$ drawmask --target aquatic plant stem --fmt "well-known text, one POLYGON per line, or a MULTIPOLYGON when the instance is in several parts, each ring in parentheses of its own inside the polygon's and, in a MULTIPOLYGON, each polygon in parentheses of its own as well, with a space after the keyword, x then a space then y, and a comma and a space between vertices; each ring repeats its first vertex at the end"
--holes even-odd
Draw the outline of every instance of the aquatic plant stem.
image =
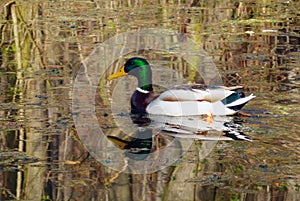
MULTIPOLYGON (((15 5, 12 5, 11 10, 12 19, 13 23, 13 31, 15 43, 16 51, 17 71, 17 76, 16 85, 14 89, 13 100, 14 103, 15 101, 16 95, 18 91, 18 89, 22 87, 23 83, 22 72, 21 51, 19 38, 19 34, 18 21, 16 13, 16 9, 15 5)), ((16 198, 19 200, 21 195, 22 183, 22 173, 20 170, 17 174, 16 198)), ((24 137, 25 133, 23 128, 20 128, 19 133, 19 142, 18 151, 23 152, 24 150, 24 137)), ((25 114, 24 113, 23 109, 19 109, 19 114, 23 116, 25 114)), ((22 90, 20 90, 20 99, 22 99, 23 95, 22 90)), ((19 166, 18 166, 19 169, 23 167, 19 166)))
POLYGON ((21 57, 21 53, 19 37, 18 32, 19 34, 18 23, 16 12, 16 8, 15 5, 12 5, 11 11, 12 13, 13 29, 14 38, 15 42, 16 50, 17 69, 18 70, 17 74, 21 72, 20 71, 22 68, 21 57))

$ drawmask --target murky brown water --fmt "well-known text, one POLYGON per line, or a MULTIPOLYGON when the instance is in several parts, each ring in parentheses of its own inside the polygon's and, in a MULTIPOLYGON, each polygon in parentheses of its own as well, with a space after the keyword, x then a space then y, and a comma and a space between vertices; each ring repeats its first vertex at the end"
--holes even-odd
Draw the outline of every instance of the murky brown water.
MULTIPOLYGON (((158 1, 143 2, 139 1, 34 1, 4 1, 0 3, 1 56, 0 79, 0 150, 0 200, 166 200, 300 200, 300 134, 299 129, 300 111, 299 106, 300 66, 300 5, 298 1, 158 1), (170 166, 150 174, 128 174, 121 168, 117 171, 107 168, 105 164, 124 161, 105 160, 100 163, 86 149, 76 131, 73 119, 72 102, 72 89, 75 77, 84 59, 103 42, 119 33, 142 28, 162 28, 185 34, 204 48, 214 61, 226 86, 243 85, 246 94, 254 93, 257 97, 242 110, 252 117, 231 117, 230 122, 240 126, 244 133, 252 138, 252 142, 248 141, 224 141, 212 142, 197 140, 187 149, 183 149, 183 155, 170 166), (212 147, 207 155, 203 153, 204 147, 212 147)), ((129 115, 129 108, 126 97, 131 95, 130 91, 122 97, 115 92, 116 86, 128 90, 136 88, 133 79, 125 78, 119 81, 109 82, 103 76, 99 84, 96 109, 98 121, 104 133, 120 137, 136 127, 129 115), (119 97, 122 104, 115 103, 114 97, 119 97)), ((169 52, 145 50, 131 53, 146 57, 158 69, 156 76, 159 85, 164 86, 172 81, 180 83, 202 82, 200 76, 180 57, 169 52)), ((164 147, 172 138, 160 132, 153 143, 157 149, 164 147)), ((107 75, 123 63, 124 58, 120 57, 108 70, 107 75)), ((222 136, 222 132, 214 132, 222 136)))

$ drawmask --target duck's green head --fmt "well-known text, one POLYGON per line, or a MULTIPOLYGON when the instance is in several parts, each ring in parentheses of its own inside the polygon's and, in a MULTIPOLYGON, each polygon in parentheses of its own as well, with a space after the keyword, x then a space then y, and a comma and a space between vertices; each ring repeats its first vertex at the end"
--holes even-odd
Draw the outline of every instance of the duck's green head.
POLYGON ((126 61, 125 65, 121 67, 121 68, 118 72, 111 75, 106 79, 111 80, 122 76, 131 75, 135 76, 138 80, 138 87, 139 87, 144 90, 151 91, 152 91, 152 74, 151 70, 150 65, 145 59, 138 57, 133 57, 126 61))

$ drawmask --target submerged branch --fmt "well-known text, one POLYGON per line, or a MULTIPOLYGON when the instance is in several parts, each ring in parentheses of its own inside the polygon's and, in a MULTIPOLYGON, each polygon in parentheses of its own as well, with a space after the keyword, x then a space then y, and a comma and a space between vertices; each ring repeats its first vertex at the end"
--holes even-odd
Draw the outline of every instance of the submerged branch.
POLYGON ((108 187, 112 182, 114 182, 115 179, 119 177, 119 175, 125 171, 128 165, 128 160, 126 157, 124 160, 125 163, 121 170, 116 173, 110 178, 105 182, 104 186, 108 187))

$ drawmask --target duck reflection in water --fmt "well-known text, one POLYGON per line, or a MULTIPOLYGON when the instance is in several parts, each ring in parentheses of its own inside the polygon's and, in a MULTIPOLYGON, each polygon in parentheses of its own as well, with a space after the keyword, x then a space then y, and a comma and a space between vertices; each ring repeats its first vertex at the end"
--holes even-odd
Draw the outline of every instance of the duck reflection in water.
MULTIPOLYGON (((173 117, 157 116, 141 115, 131 114, 130 116, 133 124, 137 125, 136 131, 132 136, 124 138, 123 139, 115 136, 108 136, 108 139, 111 141, 121 149, 125 151, 125 155, 130 158, 136 160, 142 160, 146 159, 148 155, 165 147, 174 140, 185 139, 190 139, 206 141, 216 141, 221 140, 225 141, 232 140, 239 140, 252 141, 252 138, 244 133, 245 128, 242 124, 243 120, 238 117, 226 117, 225 121, 224 118, 219 121, 216 117, 211 123, 207 123, 205 120, 201 120, 197 117, 180 118, 180 122, 175 120, 179 120, 173 117), (153 143, 154 139, 159 139, 153 143)), ((177 143, 179 150, 181 146, 177 143)))
POLYGON ((130 158, 136 160, 144 160, 153 150, 152 151, 153 141, 153 134, 152 129, 147 127, 150 125, 151 121, 147 116, 143 115, 131 115, 132 122, 138 126, 135 133, 134 132, 133 137, 129 137, 129 138, 125 140, 115 136, 107 136, 107 138, 120 148, 120 149, 125 150, 125 155, 130 158))

